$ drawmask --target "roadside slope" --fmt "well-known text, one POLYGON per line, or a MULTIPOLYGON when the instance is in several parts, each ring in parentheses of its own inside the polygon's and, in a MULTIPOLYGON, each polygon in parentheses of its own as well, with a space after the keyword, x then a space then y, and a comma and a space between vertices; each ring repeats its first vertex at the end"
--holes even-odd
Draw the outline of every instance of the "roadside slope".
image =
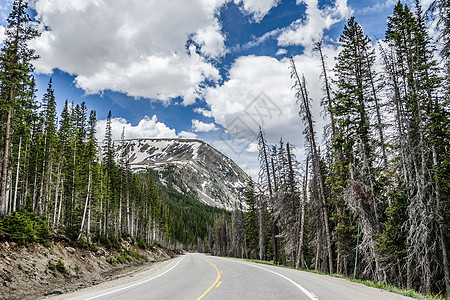
POLYGON ((48 295, 65 293, 73 291, 119 277, 131 270, 133 266, 139 266, 169 259, 169 255, 160 248, 153 251, 138 249, 124 242, 122 251, 114 250, 108 250, 99 246, 94 253, 88 249, 71 247, 66 241, 50 242, 49 247, 38 244, 32 244, 28 246, 20 246, 13 242, 0 242, 0 294, 2 299, 34 299, 48 295))

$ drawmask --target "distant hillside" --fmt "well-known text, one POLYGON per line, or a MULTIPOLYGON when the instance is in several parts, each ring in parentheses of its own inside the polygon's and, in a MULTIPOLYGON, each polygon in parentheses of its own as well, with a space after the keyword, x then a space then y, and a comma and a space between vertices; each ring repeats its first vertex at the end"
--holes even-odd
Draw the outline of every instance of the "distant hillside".
POLYGON ((138 172, 144 171, 149 168, 160 172, 161 182, 168 184, 166 176, 174 176, 170 181, 174 188, 180 191, 188 191, 197 195, 199 200, 208 205, 231 210, 236 205, 243 203, 245 186, 250 178, 236 163, 203 141, 194 139, 131 139, 122 141, 115 141, 116 153, 116 161, 120 164, 127 162, 131 170, 138 172))

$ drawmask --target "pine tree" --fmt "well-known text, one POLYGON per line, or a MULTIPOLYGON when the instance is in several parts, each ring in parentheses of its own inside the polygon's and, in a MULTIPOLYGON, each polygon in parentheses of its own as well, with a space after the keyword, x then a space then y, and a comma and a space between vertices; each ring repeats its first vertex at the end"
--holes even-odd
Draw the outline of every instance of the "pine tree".
MULTIPOLYGON (((339 40, 342 44, 342 50, 339 54, 335 68, 337 76, 337 87, 339 91, 335 96, 335 114, 337 121, 337 135, 334 141, 335 154, 340 155, 341 160, 336 157, 332 170, 334 185, 334 194, 344 191, 344 201, 358 217, 361 223, 362 236, 361 251, 366 265, 364 275, 368 275, 378 281, 383 281, 385 276, 376 251, 376 237, 380 232, 380 207, 383 203, 382 195, 376 189, 377 185, 375 163, 377 157, 375 151, 375 143, 371 131, 372 124, 369 117, 370 107, 375 102, 377 114, 377 122, 375 126, 379 129, 380 139, 383 135, 374 83, 373 65, 374 54, 368 37, 364 35, 362 27, 351 17, 345 26, 339 40)), ((335 215, 339 225, 336 229, 344 234, 340 239, 345 241, 345 236, 351 232, 344 233, 351 228, 344 216, 335 215)), ((381 151, 385 167, 387 165, 385 149, 381 151)), ((345 248, 344 244, 340 244, 341 252, 345 248)), ((341 214, 347 213, 341 209, 341 214)))
POLYGON ((255 259, 258 257, 258 243, 259 239, 258 220, 258 211, 255 194, 253 181, 250 180, 248 184, 245 192, 246 202, 248 207, 244 217, 245 223, 245 238, 247 246, 248 252, 247 256, 250 258, 255 259))
POLYGON ((7 20, 6 37, 0 59, 0 80, 1 84, 0 97, 1 120, 4 125, 2 129, 2 136, 3 142, 2 155, 3 159, 1 169, 0 204, 0 215, 4 214, 9 204, 6 191, 8 178, 10 142, 11 137, 12 121, 15 114, 22 109, 28 107, 23 102, 30 98, 24 94, 32 83, 32 77, 31 73, 33 69, 31 61, 37 58, 34 53, 34 49, 29 49, 27 45, 28 41, 38 36, 38 32, 29 24, 31 20, 26 11, 27 7, 27 2, 23 0, 15 0, 13 3, 13 8, 7 20))
POLYGON ((448 60, 450 59, 450 2, 447 0, 434 0, 430 6, 430 11, 433 12, 437 10, 438 16, 438 27, 440 28, 440 32, 439 39, 444 43, 443 48, 441 51, 441 55, 448 60))
POLYGON ((395 7, 392 15, 388 20, 388 28, 386 32, 386 39, 394 54, 391 64, 397 66, 390 69, 392 78, 397 78, 398 91, 396 97, 398 133, 402 148, 400 163, 403 171, 402 180, 408 200, 407 211, 408 217, 405 223, 408 247, 406 264, 407 268, 406 286, 411 287, 418 282, 423 292, 430 293, 433 287, 434 279, 444 275, 447 290, 450 286, 450 274, 448 270, 448 256, 446 241, 449 237, 442 233, 446 231, 441 222, 447 217, 442 212, 442 208, 448 205, 448 198, 442 196, 441 191, 440 176, 429 170, 436 170, 445 165, 448 160, 448 152, 436 145, 447 142, 448 130, 442 130, 448 123, 448 112, 446 100, 437 93, 440 80, 436 75, 436 63, 433 59, 433 55, 420 4, 417 0, 415 13, 411 12, 409 8, 399 2, 395 7), (435 244, 437 239, 441 244, 435 244))

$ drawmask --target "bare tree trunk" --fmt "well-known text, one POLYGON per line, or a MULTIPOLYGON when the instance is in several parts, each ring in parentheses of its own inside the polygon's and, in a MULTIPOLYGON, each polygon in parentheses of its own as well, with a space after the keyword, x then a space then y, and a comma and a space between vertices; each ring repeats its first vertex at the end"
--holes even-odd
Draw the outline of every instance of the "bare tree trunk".
POLYGON ((323 42, 319 41, 314 44, 316 49, 319 53, 321 61, 322 73, 324 77, 325 88, 327 103, 328 112, 331 120, 332 136, 334 138, 336 134, 336 123, 333 111, 333 100, 331 94, 331 88, 330 88, 326 65, 325 60, 322 49, 323 42))
MULTIPOLYGON (((37 202, 37 208, 36 206, 37 212, 41 217, 44 210, 43 208, 43 204, 42 204, 45 197, 44 193, 45 177, 46 170, 45 169, 45 162, 46 164, 45 160, 42 164, 42 167, 40 185, 39 198, 37 202)), ((46 148, 47 142, 47 138, 45 138, 44 141, 44 149, 46 148)))
MULTIPOLYGON (((441 218, 442 211, 440 195, 440 190, 437 177, 435 174, 435 186, 436 208, 436 212, 440 219, 438 223, 439 229, 439 240, 441 245, 441 249, 443 258, 442 262, 444 271, 444 278, 446 289, 446 294, 450 296, 450 274, 447 248, 446 239, 444 231, 444 226, 442 223, 442 216, 441 218)), ((433 144, 432 149, 433 159, 433 163, 434 167, 437 167, 438 163, 436 148, 433 144)))
POLYGON ((307 124, 308 132, 307 138, 309 142, 313 159, 313 170, 319 189, 319 197, 321 202, 323 222, 325 229, 326 247, 328 256, 329 272, 334 273, 331 240, 331 235, 329 225, 329 221, 324 187, 323 184, 323 179, 320 166, 320 160, 316 145, 314 128, 312 116, 310 110, 310 101, 306 87, 306 83, 305 79, 301 80, 298 74, 293 58, 291 57, 292 76, 296 81, 295 85, 298 89, 296 96, 298 100, 302 102, 307 124))
MULTIPOLYGON (((29 176, 26 175, 25 178, 25 182, 22 183, 22 187, 24 191, 22 195, 22 200, 21 202, 19 198, 20 205, 26 205, 25 200, 26 202, 26 196, 28 195, 29 189, 29 176)), ((29 156, 28 149, 28 142, 27 140, 25 147, 25 159, 24 157, 25 164, 29 165, 28 164, 28 160, 30 155, 29 156)))
POLYGON ((80 232, 77 239, 78 240, 80 239, 83 231, 85 221, 88 208, 90 195, 91 183, 91 165, 89 162, 88 175, 88 184, 86 197, 83 215, 80 231, 80 232))
MULTIPOLYGON (((2 168, 1 173, 2 178, 0 194, 0 215, 4 215, 9 204, 6 201, 6 196, 7 176, 9 160, 9 148, 11 131, 11 127, 12 107, 10 106, 8 110, 6 124, 4 145, 3 154, 2 168)), ((13 89, 11 86, 10 91, 10 95, 9 100, 12 101, 13 95, 13 89)))
MULTIPOLYGON (((45 195, 46 193, 46 198, 44 202, 44 206, 48 206, 48 205, 51 201, 52 193, 52 189, 53 181, 52 183, 53 169, 53 160, 50 155, 49 160, 50 158, 50 163, 48 175, 48 181, 46 184, 46 190, 45 195)), ((51 215, 48 209, 47 218, 47 224, 50 225, 50 221, 51 215)))
MULTIPOLYGON (((35 167, 34 174, 33 190, 32 205, 31 207, 33 211, 36 211, 37 206, 36 193, 37 195, 36 189, 37 191, 37 177, 38 169, 38 165, 37 162, 35 167)), ((37 160, 38 154, 36 151, 36 162, 37 160)))
POLYGON ((87 240, 90 245, 91 243, 91 211, 91 201, 89 200, 88 210, 87 215, 87 226, 86 230, 87 240))
MULTIPOLYGON (((57 218, 57 223, 56 221, 57 227, 60 223, 60 221, 62 213, 62 205, 63 201, 64 193, 61 193, 60 199, 59 202, 59 206, 57 218)), ((62 180, 61 183, 62 190, 64 190, 64 180, 62 180)))
POLYGON ((11 210, 13 213, 16 209, 17 203, 17 201, 18 186, 19 178, 20 165, 21 151, 22 137, 19 138, 19 143, 18 158, 16 172, 15 184, 13 201, 11 210))
POLYGON ((379 99, 378 99, 374 81, 374 80, 371 68, 370 70, 369 56, 366 49, 365 48, 366 56, 366 60, 371 87, 374 100, 377 118, 377 128, 379 132, 380 140, 380 144, 382 151, 382 156, 384 167, 386 170, 388 168, 387 153, 386 151, 385 140, 383 132, 383 127, 380 110, 379 99))
POLYGON ((304 268, 306 267, 305 263, 303 247, 304 241, 304 232, 305 216, 306 206, 307 194, 308 178, 308 174, 309 160, 307 157, 306 162, 306 168, 304 180, 303 185, 303 194, 301 208, 300 232, 300 235, 298 247, 297 260, 296 267, 304 268))
POLYGON ((266 260, 265 251, 265 236, 266 232, 265 227, 265 214, 264 212, 265 208, 265 204, 263 199, 263 195, 259 195, 259 203, 258 207, 259 211, 259 259, 262 260, 266 260))
POLYGON ((71 209, 73 210, 75 206, 75 183, 76 167, 75 169, 76 163, 76 146, 77 148, 76 138, 74 142, 73 161, 73 165, 72 178, 72 182, 71 201, 71 209))
POLYGON ((119 209, 118 222, 117 231, 118 229, 118 234, 120 235, 122 231, 122 199, 121 194, 122 194, 120 190, 119 192, 119 209))
POLYGON ((128 166, 127 168, 127 175, 126 173, 127 179, 126 201, 126 205, 127 221, 126 219, 127 225, 127 233, 132 235, 133 234, 132 232, 130 216, 130 202, 129 204, 130 197, 129 188, 130 190, 129 183, 129 179, 128 166))
POLYGON ((450 296, 450 274, 448 256, 446 241, 444 232, 443 227, 443 226, 440 222, 439 227, 439 233, 440 237, 441 249, 443 257, 444 281, 445 279, 446 294, 450 296))
POLYGON ((12 169, 9 169, 8 172, 7 179, 6 198, 6 203, 9 205, 6 207, 6 211, 8 215, 11 211, 11 207, 12 201, 11 202, 12 194, 12 169))
POLYGON ((57 214, 58 208, 58 201, 59 191, 61 176, 61 158, 58 163, 57 172, 57 178, 55 194, 54 214, 53 219, 53 227, 55 227, 56 223, 57 214))

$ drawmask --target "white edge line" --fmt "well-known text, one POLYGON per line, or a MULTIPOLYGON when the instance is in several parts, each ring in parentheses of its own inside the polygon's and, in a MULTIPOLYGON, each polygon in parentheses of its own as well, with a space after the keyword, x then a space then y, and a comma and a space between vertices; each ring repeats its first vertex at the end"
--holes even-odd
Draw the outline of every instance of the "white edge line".
POLYGON ((114 293, 119 292, 119 291, 134 287, 141 284, 148 282, 161 276, 167 273, 176 267, 186 256, 182 256, 184 257, 180 260, 173 266, 169 269, 162 273, 158 275, 142 281, 138 282, 134 284, 123 287, 106 293, 98 295, 93 297, 87 298, 84 300, 89 300, 101 297, 114 293))
POLYGON ((219 258, 226 259, 226 260, 242 264, 257 268, 262 269, 277 275, 283 278, 288 281, 294 285, 299 289, 307 296, 312 300, 318 300, 319 298, 311 292, 310 292, 302 286, 291 279, 281 274, 276 272, 269 269, 263 268, 263 267, 252 264, 246 263, 239 261, 228 259, 220 257, 216 257, 219 258))

